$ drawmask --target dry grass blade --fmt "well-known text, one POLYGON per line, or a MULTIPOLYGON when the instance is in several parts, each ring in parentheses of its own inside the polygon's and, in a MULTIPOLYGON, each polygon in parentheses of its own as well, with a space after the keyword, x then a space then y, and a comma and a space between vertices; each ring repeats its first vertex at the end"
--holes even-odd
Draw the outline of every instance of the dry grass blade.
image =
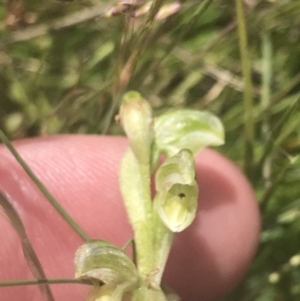
MULTIPOLYGON (((41 264, 36 254, 27 234, 24 226, 17 212, 2 191, 0 191, 0 204, 4 210, 6 216, 11 224, 18 234, 20 238, 24 255, 24 256, 33 275, 33 276, 39 280, 45 280, 46 276, 44 272, 41 264)), ((42 294, 47 301, 55 301, 50 287, 47 283, 45 284, 40 284, 39 287, 42 294)))

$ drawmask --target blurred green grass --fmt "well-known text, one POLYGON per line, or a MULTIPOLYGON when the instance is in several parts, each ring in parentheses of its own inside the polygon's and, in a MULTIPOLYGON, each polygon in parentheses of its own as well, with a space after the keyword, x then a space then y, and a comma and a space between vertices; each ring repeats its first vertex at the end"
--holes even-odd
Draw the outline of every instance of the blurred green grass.
MULTIPOLYGON (((94 0, 60 1, 9 0, 0 4, 0 126, 11 139, 63 133, 106 133, 112 135, 122 134, 120 127, 114 121, 119 99, 123 91, 131 89, 138 90, 148 99, 157 114, 171 107, 185 107, 209 110, 220 117, 226 128, 226 144, 218 149, 243 169, 245 164, 245 126, 245 104, 243 100, 244 84, 234 1, 182 1, 182 6, 177 13, 157 22, 147 15, 137 18, 130 17, 136 9, 131 6, 113 17, 91 17, 83 22, 78 22, 78 18, 88 11, 105 11, 112 6, 111 2, 94 0), (73 21, 73 26, 63 26, 67 20, 73 21)), ((244 5, 248 35, 248 49, 250 60, 253 89, 253 103, 248 114, 253 115, 253 157, 250 163, 251 171, 248 175, 261 206, 262 228, 261 243, 255 260, 245 280, 226 300, 292 301, 300 299, 300 191, 299 187, 300 167, 300 112, 299 108, 300 92, 300 0, 246 0, 244 5)))

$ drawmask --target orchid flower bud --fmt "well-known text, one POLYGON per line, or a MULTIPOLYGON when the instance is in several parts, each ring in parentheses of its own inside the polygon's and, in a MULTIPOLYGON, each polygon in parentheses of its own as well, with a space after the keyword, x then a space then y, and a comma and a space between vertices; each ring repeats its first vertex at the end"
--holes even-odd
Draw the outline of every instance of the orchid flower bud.
POLYGON ((134 91, 130 91, 124 95, 120 109, 119 116, 121 123, 126 134, 130 142, 130 145, 138 161, 142 163, 149 163, 150 159, 151 144, 152 144, 154 134, 153 130, 152 109, 148 103, 139 93, 134 91))

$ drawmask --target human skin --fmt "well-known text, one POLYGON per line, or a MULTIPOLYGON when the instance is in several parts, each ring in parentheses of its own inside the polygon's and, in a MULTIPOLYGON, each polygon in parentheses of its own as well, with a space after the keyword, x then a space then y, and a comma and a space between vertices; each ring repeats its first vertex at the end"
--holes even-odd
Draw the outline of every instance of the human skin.
MULTIPOLYGON (((199 203, 197 217, 190 227, 176 236, 166 270, 164 281, 180 295, 183 301, 204 301, 213 300, 228 293, 242 278, 253 258, 257 246, 260 227, 260 220, 256 200, 249 183, 238 169, 227 159, 216 152, 205 148, 196 158, 197 178, 200 189, 199 203)), ((132 236, 132 231, 127 219, 119 189, 118 176, 119 165, 128 143, 125 138, 118 137, 67 135, 22 140, 14 144, 21 155, 40 179, 69 213, 91 237, 108 240, 121 247, 132 236)), ((34 247, 48 277, 74 277, 73 257, 76 250, 83 242, 78 236, 53 208, 4 146, 0 146, 0 189, 5 192, 18 212, 26 228, 34 247)), ((33 278, 22 253, 20 241, 16 233, 0 212, 0 280, 27 279, 33 278)), ((39 290, 36 286, 0 288, 1 301, 11 300, 36 301, 42 300, 39 290)), ((89 287, 84 285, 61 285, 51 285, 56 301, 82 301, 89 287)))

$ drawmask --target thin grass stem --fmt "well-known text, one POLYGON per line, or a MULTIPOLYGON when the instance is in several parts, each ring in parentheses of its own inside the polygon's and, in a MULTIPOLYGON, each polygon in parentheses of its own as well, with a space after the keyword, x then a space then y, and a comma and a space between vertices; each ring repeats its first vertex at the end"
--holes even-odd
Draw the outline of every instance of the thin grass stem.
POLYGON ((6 136, 3 131, 0 130, 0 138, 2 141, 10 151, 18 162, 33 181, 44 195, 47 199, 57 211, 65 220, 76 232, 84 241, 86 241, 90 240, 90 238, 64 209, 48 190, 44 185, 38 178, 26 163, 18 153, 12 144, 6 136))
POLYGON ((32 285, 51 284, 79 284, 92 285, 96 284, 89 280, 85 280, 72 278, 51 278, 49 279, 35 279, 21 280, 5 281, 1 281, 0 283, 0 287, 15 286, 23 286, 32 285))
POLYGON ((244 167, 246 174, 250 177, 252 177, 253 161, 254 135, 253 108, 253 92, 251 74, 250 60, 247 39, 247 33, 245 21, 245 17, 243 9, 243 0, 235 0, 236 6, 237 22, 239 39, 239 43, 242 65, 242 72, 244 80, 244 95, 243 100, 244 104, 245 138, 245 148, 244 167))
MULTIPOLYGON (((262 127, 262 133, 263 139, 265 144, 268 144, 271 137, 271 130, 269 122, 269 110, 267 110, 268 106, 270 105, 271 93, 272 66, 272 46, 271 39, 269 31, 264 31, 261 36, 262 46, 262 89, 261 106, 263 114, 262 127)), ((272 158, 271 154, 268 154, 263 164, 262 169, 262 173, 264 184, 265 189, 268 189, 271 185, 272 163, 272 158)))

